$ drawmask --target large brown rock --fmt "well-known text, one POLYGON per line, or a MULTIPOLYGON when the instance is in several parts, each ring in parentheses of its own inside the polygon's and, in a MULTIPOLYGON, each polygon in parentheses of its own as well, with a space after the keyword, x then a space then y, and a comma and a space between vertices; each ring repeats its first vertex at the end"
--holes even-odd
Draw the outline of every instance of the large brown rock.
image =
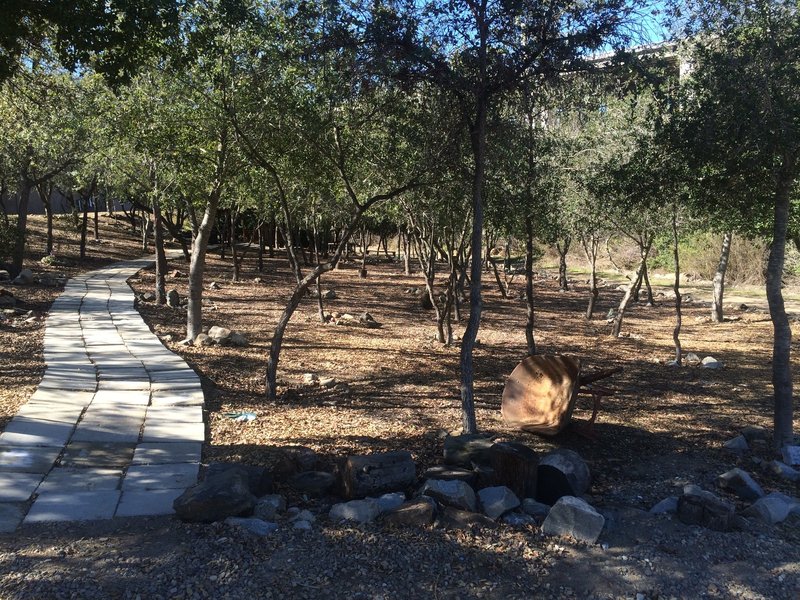
POLYGON ((536 452, 524 444, 516 442, 500 442, 493 445, 489 450, 489 463, 494 479, 493 486, 505 486, 509 488, 520 498, 535 497, 537 488, 537 476, 539 461, 536 452))
POLYGON ((446 464, 471 469, 476 465, 489 465, 489 451, 494 443, 491 438, 481 434, 461 434, 463 435, 449 436, 444 439, 444 460, 446 464))
POLYGON ((502 398, 501 413, 505 422, 511 427, 546 435, 555 435, 568 424, 575 404, 580 376, 581 364, 578 359, 564 356, 536 355, 524 359, 514 370, 507 381, 502 398))
POLYGON ((400 526, 408 526, 417 527, 429 525, 434 521, 437 512, 436 507, 436 503, 432 498, 425 496, 421 496, 405 503, 400 506, 385 513, 383 517, 384 522, 391 525, 400 526))
POLYGON ((564 496, 572 496, 579 497, 588 491, 591 483, 591 474, 588 466, 578 453, 569 449, 561 448, 545 454, 539 462, 535 499, 551 506, 564 496))
POLYGON ((677 515, 682 522, 691 525, 699 525, 717 531, 728 531, 734 526, 735 506, 731 503, 723 500, 712 493, 701 489, 694 485, 686 485, 683 494, 678 499, 677 515))

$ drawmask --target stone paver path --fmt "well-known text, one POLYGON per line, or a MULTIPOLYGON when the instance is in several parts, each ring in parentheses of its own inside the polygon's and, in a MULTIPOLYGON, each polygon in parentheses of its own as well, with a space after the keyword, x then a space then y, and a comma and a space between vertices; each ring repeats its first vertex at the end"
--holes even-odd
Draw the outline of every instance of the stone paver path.
POLYGON ((81 520, 172 513, 172 501, 188 486, 196 482, 205 430, 202 414, 204 399, 199 378, 180 357, 166 349, 134 310, 134 295, 125 280, 152 262, 151 258, 116 264, 70 280, 51 309, 46 326, 44 344, 45 374, 37 390, 0 435, 0 531, 13 531, 22 522, 81 520))

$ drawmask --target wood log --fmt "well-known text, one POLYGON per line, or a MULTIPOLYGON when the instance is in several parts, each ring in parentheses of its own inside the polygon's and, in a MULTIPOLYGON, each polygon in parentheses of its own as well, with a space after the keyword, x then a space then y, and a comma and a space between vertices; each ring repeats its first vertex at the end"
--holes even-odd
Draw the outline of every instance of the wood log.
POLYGON ((369 455, 348 457, 342 470, 342 483, 345 495, 348 499, 379 495, 386 492, 402 491, 414 484, 416 476, 416 467, 410 453, 406 451, 394 451, 369 455))

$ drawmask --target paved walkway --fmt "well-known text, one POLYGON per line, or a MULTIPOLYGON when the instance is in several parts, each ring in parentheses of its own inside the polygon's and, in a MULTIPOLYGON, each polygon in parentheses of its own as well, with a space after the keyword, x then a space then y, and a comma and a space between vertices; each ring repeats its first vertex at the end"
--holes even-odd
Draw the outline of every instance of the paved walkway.
POLYGON ((199 378, 180 357, 166 349, 133 309, 134 295, 125 280, 153 262, 150 258, 113 265, 70 280, 52 306, 46 325, 44 344, 45 374, 37 390, 0 435, 0 531, 13 531, 22 522, 89 520, 125 516, 171 514, 173 500, 188 486, 196 482, 205 432, 202 411, 204 399, 199 378))

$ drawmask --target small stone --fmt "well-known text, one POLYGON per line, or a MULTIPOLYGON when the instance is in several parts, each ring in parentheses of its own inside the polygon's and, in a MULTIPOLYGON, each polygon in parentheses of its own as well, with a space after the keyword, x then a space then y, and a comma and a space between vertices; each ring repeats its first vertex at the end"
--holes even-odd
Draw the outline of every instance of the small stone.
POLYGON ((712 493, 704 490, 695 485, 688 485, 684 487, 683 494, 678 499, 678 508, 677 513, 680 520, 688 525, 698 525, 718 531, 727 531, 731 529, 734 523, 735 509, 733 504, 723 500, 712 493))
POLYGON ((492 528, 496 527, 495 522, 482 514, 458 509, 453 507, 445 507, 438 519, 436 525, 445 529, 456 529, 468 531, 475 529, 488 528, 492 528))
POLYGON ((443 465, 437 465, 426 470, 423 476, 424 479, 453 480, 459 480, 463 481, 472 487, 475 486, 477 477, 475 471, 471 470, 454 467, 450 467, 443 465))
POLYGON ((564 496, 557 501, 550 511, 542 526, 542 532, 549 535, 568 535, 578 540, 590 543, 595 543, 599 537, 605 523, 604 517, 585 501, 579 498, 571 496, 564 496))
POLYGON ((800 472, 778 460, 774 460, 767 464, 766 469, 775 475, 794 482, 800 482, 800 472))
POLYGON ((229 517, 224 520, 225 524, 241 528, 257 536, 266 536, 274 532, 278 529, 278 525, 275 523, 263 521, 262 519, 256 518, 245 518, 229 517))
POLYGON ((405 503, 406 499, 405 494, 402 492, 386 493, 375 499, 379 506, 381 513, 386 513, 399 507, 405 503))
POLYGON ((301 510, 290 519, 293 521, 306 521, 312 524, 316 520, 314 515, 310 511, 306 510, 301 510))
POLYGON ((738 453, 745 452, 749 450, 749 446, 744 436, 740 435, 726 442, 723 446, 727 450, 738 453))
POLYGON ((152 292, 146 292, 141 295, 141 297, 142 301, 147 302, 154 302, 156 298, 154 293, 152 292))
POLYGON ((209 284, 208 289, 211 290, 217 290, 221 289, 221 287, 217 282, 213 281, 209 284))
POLYGON ((10 275, 9 271, 1 269, 0 270, 0 282, 3 282, 10 281, 10 275))
POLYGON ((702 367, 708 369, 721 369, 723 366, 723 364, 715 359, 715 358, 711 356, 706 356, 702 361, 702 367))
POLYGON ((195 338, 192 345, 199 346, 208 346, 212 345, 213 341, 211 337, 208 334, 200 332, 195 338))
POLYGON ((762 488, 752 478, 748 473, 739 468, 734 468, 718 477, 717 484, 721 488, 731 492, 743 500, 750 501, 754 501, 764 496, 765 494, 762 488))
POLYGON ((493 441, 484 435, 480 434, 464 434, 462 435, 453 435, 445 438, 444 445, 444 462, 449 465, 453 465, 469 469, 473 468, 474 464, 487 464, 489 457, 489 449, 493 445, 493 441))
POLYGON ((33 284, 35 280, 33 272, 29 269, 26 268, 21 270, 19 274, 12 282, 16 285, 28 285, 33 284))
POLYGON ((800 446, 792 445, 785 445, 781 450, 783 461, 785 464, 793 466, 800 465, 800 446))
POLYGON ((697 354, 693 353, 688 353, 682 358, 686 363, 690 365, 696 365, 701 364, 701 360, 697 354))
POLYGON ((742 429, 741 433, 745 438, 748 443, 751 443, 758 440, 763 441, 769 441, 770 435, 766 428, 759 426, 747 426, 742 429))
POLYGON ((795 507, 800 506, 800 501, 792 498, 785 495, 774 492, 762 498, 761 498, 742 512, 743 515, 757 518, 768 524, 774 525, 782 522, 791 514, 795 507))
POLYGON ((304 374, 303 375, 303 383, 308 384, 312 384, 317 382, 319 378, 317 374, 313 373, 306 373, 304 374))
POLYGON ((266 521, 273 521, 279 513, 286 510, 286 502, 284 496, 277 494, 272 494, 261 497, 257 500, 253 510, 254 516, 266 521))
POLYGON ((246 472, 239 469, 229 469, 219 473, 207 475, 204 480, 188 488, 182 495, 175 499, 173 507, 178 517, 183 521, 196 522, 212 522, 222 520, 227 517, 248 514, 252 511, 256 501, 255 495, 251 494, 246 472))
POLYGON ((381 324, 374 319, 370 313, 366 312, 359 316, 359 322, 364 326, 369 329, 381 328, 381 324))
POLYGON ((337 295, 336 291, 331 289, 332 290, 327 290, 322 293, 322 298, 328 300, 336 299, 337 295))
POLYGON ((537 524, 537 519, 530 515, 525 513, 511 512, 502 517, 502 521, 508 525, 515 527, 522 527, 537 524))
POLYGON ((245 336, 240 333, 233 331, 230 335, 228 339, 228 345, 235 347, 245 347, 249 346, 249 341, 245 336))
POLYGON ((360 500, 354 500, 344 503, 335 504, 331 509, 328 516, 334 521, 350 520, 362 523, 367 523, 372 521, 379 516, 381 511, 378 502, 372 499, 364 499, 360 500))
POLYGON ((336 379, 332 377, 319 377, 319 383, 320 387, 327 388, 333 388, 336 384, 336 379))
POLYGON ((343 395, 346 395, 350 393, 350 388, 348 384, 344 382, 339 382, 341 383, 336 383, 333 389, 336 392, 343 395))
POLYGON ((304 520, 298 520, 293 523, 293 529, 297 530, 308 531, 313 529, 312 522, 304 520))
POLYGON ((520 502, 516 495, 507 486, 496 486, 482 489, 478 492, 478 495, 483 512, 490 518, 495 520, 504 514, 520 506, 520 502))
POLYGON ((657 514, 676 513, 678 508, 678 496, 671 496, 662 500, 652 507, 649 512, 652 514, 657 514))
POLYGON ((477 500, 473 489, 467 484, 462 481, 454 480, 433 480, 426 480, 419 495, 426 495, 431 497, 445 505, 464 510, 475 512, 477 508, 477 500))
POLYGON ((223 346, 227 345, 229 343, 229 339, 232 333, 230 329, 224 327, 218 326, 212 326, 208 331, 208 336, 217 344, 223 346))

